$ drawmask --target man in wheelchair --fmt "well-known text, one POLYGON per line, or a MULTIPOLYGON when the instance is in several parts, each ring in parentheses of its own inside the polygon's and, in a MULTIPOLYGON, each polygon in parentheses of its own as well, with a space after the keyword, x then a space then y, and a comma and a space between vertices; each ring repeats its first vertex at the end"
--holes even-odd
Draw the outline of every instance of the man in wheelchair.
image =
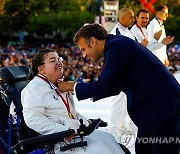
POLYGON ((62 59, 60 58, 55 50, 45 49, 38 52, 35 56, 32 61, 32 70, 34 77, 27 85, 22 91, 21 96, 21 100, 23 108, 23 114, 25 122, 27 126, 40 134, 45 135, 59 132, 64 131, 70 129, 74 129, 75 133, 70 136, 65 138, 64 142, 60 142, 54 145, 54 149, 55 153, 62 153, 60 149, 64 144, 68 144, 78 142, 82 139, 76 136, 83 136, 83 140, 88 142, 86 148, 79 147, 72 150, 68 150, 63 153, 74 153, 81 154, 79 153, 103 154, 123 154, 124 152, 115 140, 115 138, 110 134, 108 132, 97 130, 90 134, 87 133, 88 136, 84 136, 83 133, 85 132, 83 128, 87 128, 92 123, 88 119, 83 116, 76 111, 72 96, 70 92, 64 93, 59 92, 57 86, 58 80, 62 79, 63 71, 63 66, 62 59), (81 125, 79 121, 82 118, 81 125))

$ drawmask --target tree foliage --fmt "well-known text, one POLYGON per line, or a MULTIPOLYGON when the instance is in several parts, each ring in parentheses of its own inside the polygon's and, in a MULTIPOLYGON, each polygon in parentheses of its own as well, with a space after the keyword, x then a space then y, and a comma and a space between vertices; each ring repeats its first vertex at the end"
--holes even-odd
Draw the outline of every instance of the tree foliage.
POLYGON ((5 0, 4 11, 5 13, 0 15, 0 28, 4 30, 4 32, 9 33, 21 31, 26 31, 32 34, 35 34, 43 38, 45 34, 49 34, 51 35, 54 33, 63 31, 67 32, 72 35, 74 34, 73 32, 75 31, 86 22, 92 22, 94 18, 94 14, 92 14, 88 11, 87 7, 88 5, 85 0, 49 0, 15 0, 5 0))
MULTIPOLYGON (((95 15, 100 14, 100 7, 103 3, 102 4, 103 0, 0 0, 0 34, 4 33, 10 35, 15 32, 26 31, 30 34, 32 34, 42 38, 44 38, 45 34, 53 35, 62 33, 66 33, 71 38, 80 26, 81 27, 84 23, 88 23, 93 22, 95 15)), ((168 5, 169 9, 169 17, 165 23, 166 31, 168 35, 175 35, 176 40, 180 40, 180 10, 179 12, 180 0, 157 0, 152 7, 154 8, 161 4, 168 5)), ((138 0, 119 0, 119 8, 126 7, 131 8, 136 15, 138 11, 143 7, 138 0)), ((154 14, 150 15, 153 19, 154 14)))

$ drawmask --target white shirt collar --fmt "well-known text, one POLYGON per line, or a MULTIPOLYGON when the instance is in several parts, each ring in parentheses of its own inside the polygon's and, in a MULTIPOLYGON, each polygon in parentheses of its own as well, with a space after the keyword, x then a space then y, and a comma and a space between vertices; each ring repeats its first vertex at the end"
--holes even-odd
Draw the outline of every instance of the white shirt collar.
POLYGON ((40 74, 37 75, 40 76, 44 78, 46 78, 48 82, 47 82, 51 88, 51 89, 55 90, 53 89, 58 89, 52 82, 48 80, 44 75, 40 74))
POLYGON ((118 22, 118 26, 123 30, 127 30, 129 28, 124 26, 119 22, 118 22))

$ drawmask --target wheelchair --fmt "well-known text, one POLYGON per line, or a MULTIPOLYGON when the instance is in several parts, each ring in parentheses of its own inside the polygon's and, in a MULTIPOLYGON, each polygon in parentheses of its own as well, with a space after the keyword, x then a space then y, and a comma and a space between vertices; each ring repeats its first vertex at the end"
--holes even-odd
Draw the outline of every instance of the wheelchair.
MULTIPOLYGON (((21 92, 23 88, 27 85, 30 80, 31 71, 29 67, 25 66, 17 66, 15 67, 5 67, 0 69, 0 95, 1 93, 0 102, 0 153, 3 154, 28 154, 26 153, 33 154, 54 153, 54 144, 61 142, 65 142, 65 138, 70 136, 76 132, 72 129, 52 134, 46 135, 41 135, 29 128, 27 126, 24 121, 22 112, 21 97, 21 92), (13 111, 17 114, 12 115, 10 111, 11 109, 10 105, 14 105, 13 111), (15 121, 13 120, 16 115, 15 121)), ((78 147, 86 147, 88 143, 82 139, 83 137, 88 135, 92 133, 96 129, 99 127, 103 127, 107 126, 107 123, 103 121, 99 118, 100 119, 93 119, 91 124, 87 127, 84 125, 82 120, 80 120, 80 126, 78 130, 77 136, 81 140, 77 143, 71 143, 67 144, 67 143, 60 147, 61 152, 68 150, 74 149, 78 147)), ((128 154, 130 153, 124 146, 120 145, 123 150, 128 154)))

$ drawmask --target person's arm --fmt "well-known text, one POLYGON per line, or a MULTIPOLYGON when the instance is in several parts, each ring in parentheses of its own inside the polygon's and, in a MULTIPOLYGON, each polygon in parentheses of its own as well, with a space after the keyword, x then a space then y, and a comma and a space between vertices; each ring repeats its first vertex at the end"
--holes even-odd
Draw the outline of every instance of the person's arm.
MULTIPOLYGON (((88 92, 85 98, 83 98, 79 99, 80 96, 78 95, 77 97, 76 91, 79 91, 77 90, 76 89, 77 85, 81 86, 79 87, 83 87, 86 89, 80 89, 80 91, 84 91, 84 90, 86 91, 87 90, 86 87, 87 86, 89 85, 86 85, 90 83, 74 83, 70 82, 60 81, 58 84, 58 89, 62 92, 66 92, 70 90, 70 91, 74 90, 75 92, 75 94, 78 99, 78 100, 82 100, 88 98, 92 98, 93 96, 90 92, 88 96, 88 92)), ((111 84, 106 92, 106 97, 107 97, 119 94, 120 91, 118 86, 113 86, 111 84)), ((97 97, 96 96, 96 100, 95 98, 94 101, 99 99, 103 98, 103 96, 99 97, 101 96, 97 97)))
POLYGON ((74 85, 77 83, 75 82, 68 82, 62 81, 58 81, 58 89, 62 92, 74 91, 74 85))
POLYGON ((162 41, 162 38, 160 42, 159 39, 161 37, 162 33, 162 28, 161 30, 157 29, 157 25, 154 23, 152 23, 148 25, 147 29, 148 33, 148 37, 149 41, 147 48, 152 51, 154 50, 155 51, 159 49, 165 45, 167 45, 171 43, 172 43, 172 42, 174 39, 174 37, 170 36, 165 37, 162 41))
POLYGON ((149 41, 147 47, 149 50, 153 52, 153 51, 158 49, 164 46, 164 45, 163 43, 158 41, 160 39, 158 39, 161 35, 162 34, 162 30, 157 31, 159 30, 157 30, 157 25, 154 24, 156 23, 150 23, 147 28, 148 35, 148 39, 149 41))
POLYGON ((76 93, 78 100, 82 100, 88 98, 92 98, 95 100, 94 101, 111 96, 120 94, 121 89, 119 85, 121 81, 120 79, 123 75, 123 71, 131 60, 133 59, 133 48, 138 44, 134 41, 123 37, 122 42, 120 40, 120 43, 116 41, 110 45, 106 46, 107 54, 106 52, 105 59, 105 64, 99 77, 97 81, 96 82, 86 83, 77 83, 76 88, 76 93))

